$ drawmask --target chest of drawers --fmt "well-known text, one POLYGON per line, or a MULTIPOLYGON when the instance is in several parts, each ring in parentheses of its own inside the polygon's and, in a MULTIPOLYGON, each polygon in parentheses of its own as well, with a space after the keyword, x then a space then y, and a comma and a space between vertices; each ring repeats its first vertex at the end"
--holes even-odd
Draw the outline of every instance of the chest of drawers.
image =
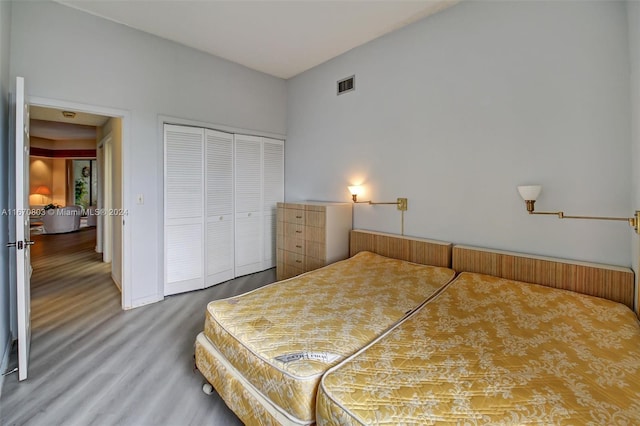
POLYGON ((278 203, 277 216, 277 236, 276 240, 277 256, 277 279, 282 280, 309 271, 316 269, 339 260, 347 258, 349 254, 349 232, 352 227, 352 203, 301 202, 299 203, 278 203))

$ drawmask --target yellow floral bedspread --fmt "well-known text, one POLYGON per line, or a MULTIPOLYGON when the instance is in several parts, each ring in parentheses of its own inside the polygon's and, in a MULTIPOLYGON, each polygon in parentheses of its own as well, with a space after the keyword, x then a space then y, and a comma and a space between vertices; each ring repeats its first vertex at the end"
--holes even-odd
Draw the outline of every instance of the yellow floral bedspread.
POLYGON ((320 377, 326 370, 360 349, 404 317, 452 279, 455 273, 450 269, 414 264, 384 257, 368 252, 363 252, 351 258, 303 275, 267 286, 240 296, 208 303, 204 334, 234 367, 261 392, 295 418, 305 421, 313 421, 315 417, 315 400, 320 377))
POLYGON ((463 273, 440 294, 413 315, 356 356, 326 374, 322 380, 318 396, 317 425, 379 425, 482 424, 511 425, 640 425, 640 326, 634 313, 623 305, 589 296, 477 274, 463 273))

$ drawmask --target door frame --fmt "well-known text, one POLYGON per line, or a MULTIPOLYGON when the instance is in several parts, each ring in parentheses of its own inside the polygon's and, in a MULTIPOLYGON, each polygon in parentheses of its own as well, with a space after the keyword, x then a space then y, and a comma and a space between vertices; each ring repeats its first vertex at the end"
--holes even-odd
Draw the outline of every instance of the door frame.
MULTIPOLYGON (((109 211, 113 209, 112 196, 112 182, 113 177, 112 172, 113 164, 112 141, 112 136, 110 132, 100 143, 102 150, 103 177, 102 184, 102 192, 99 198, 101 207, 105 211, 109 211)), ((113 251, 112 244, 113 239, 111 235, 113 228, 111 220, 105 220, 106 216, 100 215, 98 222, 102 232, 101 233, 104 237, 101 242, 101 251, 103 255, 103 262, 111 264, 113 251)))
MULTIPOLYGON (((124 211, 132 211, 130 179, 131 149, 130 137, 131 115, 130 111, 61 100, 34 96, 29 96, 29 105, 82 112, 118 118, 122 119, 122 207, 124 211)), ((132 302, 133 298, 131 258, 130 254, 132 253, 131 234, 130 226, 122 226, 122 245, 121 256, 122 274, 121 305, 122 309, 129 309, 133 308, 132 302)), ((123 223, 127 225, 127 220, 123 223)), ((126 219, 125 215, 122 220, 126 219)))

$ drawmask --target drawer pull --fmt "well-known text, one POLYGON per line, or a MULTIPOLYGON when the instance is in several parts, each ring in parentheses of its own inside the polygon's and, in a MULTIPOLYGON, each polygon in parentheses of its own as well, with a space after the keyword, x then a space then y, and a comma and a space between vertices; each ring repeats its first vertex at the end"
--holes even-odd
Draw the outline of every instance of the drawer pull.
POLYGON ((296 245, 296 248, 302 248, 302 246, 300 245, 296 245))
POLYGON ((300 230, 296 230, 296 233, 302 233, 302 231, 300 230))
POLYGON ((296 216, 297 219, 302 219, 302 216, 296 216))
POLYGON ((296 263, 302 263, 302 261, 300 260, 296 260, 296 263))

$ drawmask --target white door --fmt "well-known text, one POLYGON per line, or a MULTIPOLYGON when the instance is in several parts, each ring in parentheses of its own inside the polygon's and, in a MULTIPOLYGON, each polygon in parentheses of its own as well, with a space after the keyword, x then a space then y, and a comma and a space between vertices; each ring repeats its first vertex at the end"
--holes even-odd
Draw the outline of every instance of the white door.
POLYGON ((15 193, 16 253, 16 278, 18 345, 18 358, 19 380, 25 380, 27 376, 31 332, 30 313, 30 280, 31 276, 30 247, 33 243, 30 239, 29 206, 29 113, 23 77, 17 77, 16 85, 15 126, 15 193))
POLYGON ((206 221, 206 271, 205 288, 228 280, 234 278, 234 221, 233 212, 234 208, 233 173, 233 134, 205 129, 205 139, 206 163, 205 167, 206 221))
POLYGON ((169 295, 204 288, 205 281, 204 272, 205 229, 204 204, 204 129, 172 125, 164 125, 165 153, 165 273, 164 294, 169 295))
POLYGON ((262 211, 262 138, 245 135, 235 135, 235 272, 235 276, 241 276, 262 270, 263 234, 262 211))

